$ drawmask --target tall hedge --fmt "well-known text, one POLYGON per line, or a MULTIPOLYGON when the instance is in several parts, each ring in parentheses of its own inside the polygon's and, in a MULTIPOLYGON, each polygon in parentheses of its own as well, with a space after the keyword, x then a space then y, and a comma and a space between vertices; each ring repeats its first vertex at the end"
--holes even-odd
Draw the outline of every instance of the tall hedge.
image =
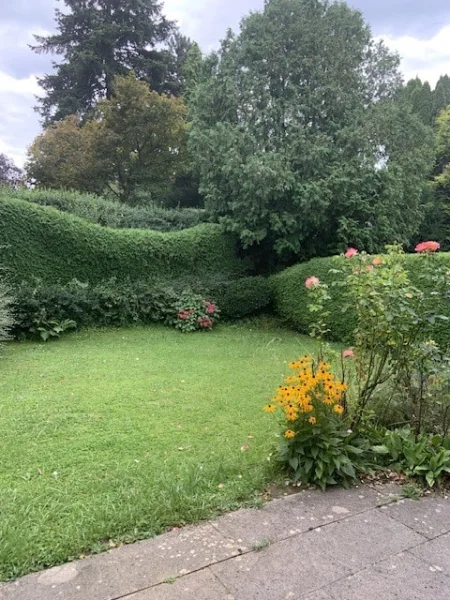
MULTIPOLYGON (((307 308, 307 292, 304 281, 311 276, 315 276, 329 285, 331 300, 327 306, 330 312, 329 322, 331 331, 331 338, 338 341, 351 343, 355 322, 354 316, 351 310, 344 310, 345 302, 342 296, 342 289, 331 285, 338 275, 330 273, 331 269, 337 269, 335 260, 331 258, 318 258, 310 261, 293 266, 274 276, 270 279, 275 310, 288 324, 301 332, 307 333, 312 317, 307 308)), ((442 344, 450 344, 450 322, 442 321, 437 321, 434 327, 434 336, 436 341, 442 344)), ((407 255, 406 264, 412 283, 419 285, 416 276, 420 267, 421 257, 416 255, 407 255)), ((442 314, 450 318, 450 299, 438 301, 436 309, 442 314)), ((446 267, 450 268, 450 253, 440 253, 436 256, 446 267)), ((434 291, 430 289, 424 291, 430 294, 434 291)))
POLYGON ((167 233, 139 230, 118 230, 91 224, 75 216, 60 212, 50 207, 44 207, 18 200, 0 197, 0 265, 6 267, 12 280, 19 281, 37 277, 48 283, 65 283, 75 278, 81 281, 95 283, 114 277, 121 282, 127 279, 145 281, 155 278, 171 278, 192 276, 203 277, 209 274, 221 274, 224 278, 237 276, 243 273, 244 265, 236 256, 236 240, 231 236, 223 234, 218 225, 205 224, 178 232, 167 233))
POLYGON ((169 209, 151 205, 135 207, 90 194, 64 190, 53 190, 39 189, 33 190, 22 188, 15 190, 2 188, 0 183, 0 197, 3 196, 35 203, 44 206, 52 206, 60 211, 69 213, 82 218, 95 224, 115 228, 150 229, 160 231, 178 231, 198 225, 208 220, 206 210, 197 208, 169 209))

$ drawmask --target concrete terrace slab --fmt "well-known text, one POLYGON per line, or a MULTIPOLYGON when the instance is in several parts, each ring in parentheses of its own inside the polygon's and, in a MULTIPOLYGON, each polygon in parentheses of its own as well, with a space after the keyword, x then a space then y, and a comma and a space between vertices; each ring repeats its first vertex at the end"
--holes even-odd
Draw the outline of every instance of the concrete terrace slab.
POLYGON ((426 562, 432 567, 450 577, 450 534, 446 534, 425 543, 410 550, 412 554, 426 562))
POLYGON ((127 597, 126 600, 231 600, 231 596, 226 589, 208 569, 200 571, 181 578, 172 583, 162 584, 127 597))
POLYGON ((219 561, 239 554, 237 547, 227 540, 208 523, 199 526, 189 527, 167 533, 147 541, 140 542, 39 573, 30 575, 0 589, 0 600, 61 600, 110 600, 148 588, 171 578, 176 578, 198 570, 219 561))
POLYGON ((415 531, 431 539, 450 532, 450 498, 434 497, 427 497, 418 502, 413 500, 405 499, 388 505, 381 509, 392 518, 406 525, 415 531))
POLYGON ((261 510, 241 510, 211 522, 172 531, 150 540, 127 546, 28 576, 14 582, 0 584, 0 600, 450 600, 450 500, 438 496, 412 501, 393 502, 392 487, 375 489, 369 486, 359 486, 350 490, 306 491, 270 502, 261 510), (258 552, 254 542, 260 542, 258 552))
POLYGON ((404 525, 375 510, 328 525, 330 526, 318 529, 313 532, 315 547, 334 557, 349 569, 354 572, 399 552, 418 545, 424 542, 425 538, 404 525))
POLYGON ((294 600, 327 584, 340 579, 351 571, 316 546, 314 535, 310 532, 280 542, 258 552, 249 553, 232 561, 227 561, 211 567, 212 571, 229 591, 234 600, 281 600, 290 599, 294 600))
POLYGON ((324 591, 331 600, 450 600, 450 579, 436 570, 432 571, 429 566, 425 564, 415 557, 408 553, 403 553, 389 558, 354 575, 344 579, 331 586, 327 586, 324 591))
POLYGON ((271 502, 261 509, 246 509, 225 515, 216 520, 213 524, 219 532, 236 544, 244 551, 252 549, 254 544, 263 540, 275 542, 334 521, 340 520, 352 515, 360 513, 384 504, 389 501, 388 497, 366 486, 347 490, 338 488, 329 490, 325 493, 314 491, 303 491, 271 502))

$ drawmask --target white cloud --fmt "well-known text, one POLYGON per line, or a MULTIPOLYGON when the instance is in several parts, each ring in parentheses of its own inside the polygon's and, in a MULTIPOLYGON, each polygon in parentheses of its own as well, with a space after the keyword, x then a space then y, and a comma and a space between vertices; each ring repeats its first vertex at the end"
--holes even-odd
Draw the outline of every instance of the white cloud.
POLYGON ((37 116, 33 108, 35 104, 35 96, 39 91, 36 76, 31 76, 21 79, 16 79, 10 75, 0 72, 0 148, 0 152, 6 154, 12 158, 18 166, 23 166, 27 146, 39 132, 40 128, 38 122, 37 116))
POLYGON ((384 35, 378 36, 384 39, 387 45, 398 52, 402 58, 402 62, 401 67, 406 80, 419 76, 422 80, 427 80, 433 88, 440 76, 446 74, 450 74, 450 25, 446 25, 437 33, 433 36, 427 39, 419 39, 409 36, 394 37, 390 35, 384 35))

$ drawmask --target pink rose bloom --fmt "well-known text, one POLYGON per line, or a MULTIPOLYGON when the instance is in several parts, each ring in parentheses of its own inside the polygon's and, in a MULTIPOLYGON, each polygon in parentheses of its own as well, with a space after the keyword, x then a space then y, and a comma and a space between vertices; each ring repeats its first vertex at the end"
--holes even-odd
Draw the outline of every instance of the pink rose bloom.
POLYGON ((315 277, 316 276, 312 276, 308 278, 307 278, 305 282, 305 286, 309 289, 313 289, 317 287, 318 286, 320 282, 319 278, 315 277))
POLYGON ((345 253, 345 257, 347 258, 351 258, 358 254, 358 253, 357 249, 350 247, 349 247, 345 253))
POLYGON ((209 303, 206 310, 208 314, 214 314, 216 308, 214 304, 209 303))
POLYGON ((440 249, 440 245, 438 242, 434 241, 427 241, 418 244, 414 250, 418 253, 426 253, 435 252, 439 250, 440 249))
POLYGON ((354 356, 354 351, 351 349, 345 349, 342 354, 343 358, 353 358, 354 356))

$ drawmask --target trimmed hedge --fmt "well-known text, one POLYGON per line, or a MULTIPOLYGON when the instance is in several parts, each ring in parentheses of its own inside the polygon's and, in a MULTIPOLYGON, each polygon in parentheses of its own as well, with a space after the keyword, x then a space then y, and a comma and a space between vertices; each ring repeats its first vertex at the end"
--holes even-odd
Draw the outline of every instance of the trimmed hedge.
MULTIPOLYGON (((331 332, 331 339, 344 342, 351 343, 355 322, 352 311, 343 311, 344 302, 340 294, 340 288, 331 285, 338 275, 330 273, 330 269, 336 269, 336 261, 331 258, 317 258, 308 262, 299 264, 271 277, 270 282, 273 293, 275 311, 287 324, 304 333, 308 333, 312 317, 307 308, 307 292, 304 281, 311 276, 315 276, 329 285, 331 299, 327 306, 330 313, 329 321, 331 332)), ((450 323, 443 321, 437 321, 433 327, 433 334, 436 341, 445 345, 450 344, 450 323)), ((415 277, 421 257, 416 255, 407 255, 406 262, 411 282, 416 285, 420 285, 415 277)), ((439 301, 436 307, 437 312, 450 318, 450 299, 439 301)), ((450 253, 438 253, 438 257, 446 267, 450 268, 450 253)), ((433 292, 432 288, 423 291, 433 292)))
POLYGON ((119 280, 147 281, 151 279, 169 279, 179 277, 203 277, 219 273, 224 279, 237 277, 245 272, 244 262, 237 258, 236 240, 233 236, 224 234, 219 225, 205 224, 178 232, 165 233, 152 231, 111 229, 92 224, 72 215, 62 213, 51 207, 43 207, 24 201, 0 197, 0 264, 6 268, 11 280, 19 282, 37 277, 48 283, 67 283, 75 278, 84 282, 97 283, 114 277, 119 280))
POLYGON ((0 195, 12 199, 23 200, 45 206, 52 206, 60 211, 75 215, 92 223, 113 228, 123 228, 150 229, 158 231, 180 231, 206 222, 208 218, 205 210, 193 208, 169 209, 156 206, 134 207, 115 201, 108 200, 92 194, 83 194, 75 191, 38 189, 34 190, 23 188, 16 190, 0 188, 0 195))
POLYGON ((255 314, 269 307, 272 302, 272 289, 268 279, 260 276, 242 278, 234 281, 224 282, 209 286, 207 289, 209 295, 216 300, 221 311, 222 318, 231 319, 237 319, 255 314))

